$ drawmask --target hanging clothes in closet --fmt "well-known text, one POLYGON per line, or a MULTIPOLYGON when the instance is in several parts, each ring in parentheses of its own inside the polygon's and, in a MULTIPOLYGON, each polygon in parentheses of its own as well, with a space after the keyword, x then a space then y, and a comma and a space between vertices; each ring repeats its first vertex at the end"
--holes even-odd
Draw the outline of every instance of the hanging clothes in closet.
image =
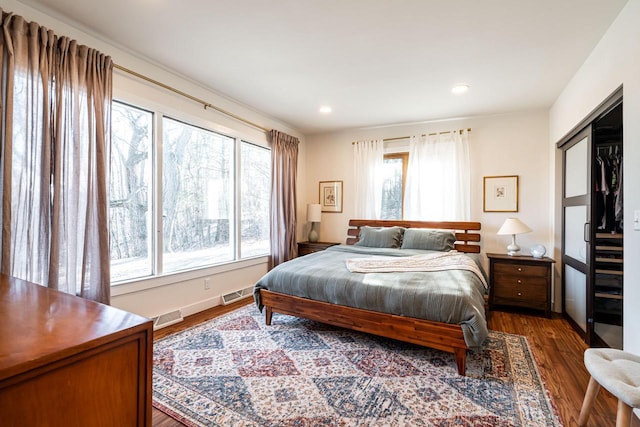
POLYGON ((622 156, 618 151, 618 146, 610 146, 606 147, 597 147, 595 175, 595 201, 596 205, 594 223, 596 224, 598 232, 622 233, 623 218, 622 211, 622 156))

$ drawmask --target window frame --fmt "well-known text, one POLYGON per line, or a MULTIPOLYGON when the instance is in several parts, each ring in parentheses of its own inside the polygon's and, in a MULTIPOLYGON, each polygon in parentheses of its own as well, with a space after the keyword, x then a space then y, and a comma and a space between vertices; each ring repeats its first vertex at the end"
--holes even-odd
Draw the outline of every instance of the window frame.
MULTIPOLYGON (((148 190, 149 194, 148 207, 151 211, 149 215, 149 223, 147 226, 149 235, 147 243, 149 254, 151 274, 135 278, 116 281, 111 281, 110 285, 113 289, 114 284, 122 284, 151 277, 153 277, 158 267, 158 259, 155 255, 156 240, 163 237, 156 234, 157 224, 157 217, 153 214, 156 209, 156 176, 153 172, 156 165, 156 151, 154 148, 154 142, 157 136, 156 133, 157 129, 156 124, 157 112, 152 109, 139 106, 129 102, 113 99, 111 104, 117 103, 126 107, 133 108, 151 114, 151 131, 150 164, 151 168, 149 184, 150 188, 148 190)), ((111 172, 109 173, 109 205, 111 201, 110 189, 111 179, 111 172)), ((111 130, 111 144, 113 144, 113 130, 111 130)), ((111 163, 111 152, 108 159, 111 163)), ((107 216, 110 218, 110 211, 107 216)), ((111 224, 109 221, 109 228, 111 224)))
POLYGON ((152 270, 150 275, 126 280, 111 282, 111 290, 112 296, 125 294, 199 278, 208 277, 222 273, 264 264, 268 262, 269 254, 257 255, 241 258, 241 232, 240 228, 241 202, 241 148, 243 142, 264 148, 270 151, 271 147, 264 132, 245 132, 225 126, 217 122, 211 115, 211 111, 205 111, 203 115, 200 108, 193 108, 193 104, 181 100, 172 106, 168 106, 166 96, 154 96, 150 93, 141 97, 142 90, 119 90, 114 86, 113 101, 128 106, 152 113, 153 117, 152 133, 153 137, 151 151, 153 172, 152 177, 151 200, 153 212, 150 216, 152 234, 149 238, 152 252, 151 258, 152 270), (162 271, 162 249, 163 245, 162 220, 162 203, 163 149, 164 145, 162 121, 165 117, 170 119, 233 139, 234 143, 232 163, 235 169, 232 175, 234 181, 233 188, 233 214, 234 228, 230 232, 236 240, 233 249, 234 259, 227 261, 169 273, 162 271))
POLYGON ((408 168, 409 156, 409 151, 403 151, 401 152, 385 153, 383 157, 383 161, 385 160, 398 159, 402 159, 402 184, 401 195, 402 205, 400 209, 401 213, 400 221, 404 219, 404 203, 406 184, 407 172, 408 168))

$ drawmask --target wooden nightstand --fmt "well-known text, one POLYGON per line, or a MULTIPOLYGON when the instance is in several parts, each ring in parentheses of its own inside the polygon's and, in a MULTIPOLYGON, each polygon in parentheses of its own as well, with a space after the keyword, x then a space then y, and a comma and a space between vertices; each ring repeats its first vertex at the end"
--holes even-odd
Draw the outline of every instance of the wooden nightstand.
POLYGON ((492 309, 496 306, 520 307, 544 311, 547 317, 551 317, 551 292, 552 266, 555 261, 549 257, 537 258, 529 256, 511 256, 504 254, 494 254, 490 253, 486 255, 490 262, 490 281, 489 308, 492 309))
POLYGON ((298 256, 301 256, 320 251, 324 250, 332 246, 337 245, 340 243, 332 242, 314 242, 314 243, 306 241, 307 242, 298 242, 298 256))

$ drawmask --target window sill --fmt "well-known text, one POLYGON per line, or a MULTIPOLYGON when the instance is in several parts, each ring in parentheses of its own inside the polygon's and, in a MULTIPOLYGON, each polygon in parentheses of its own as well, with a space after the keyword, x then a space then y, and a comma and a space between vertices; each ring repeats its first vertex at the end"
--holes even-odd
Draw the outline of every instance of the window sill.
POLYGON ((268 263, 268 256, 261 256, 238 261, 234 261, 214 266, 156 276, 151 276, 134 280, 115 283, 111 284, 111 296, 118 296, 142 291, 154 288, 171 285, 182 282, 203 278, 222 273, 237 270, 268 263))

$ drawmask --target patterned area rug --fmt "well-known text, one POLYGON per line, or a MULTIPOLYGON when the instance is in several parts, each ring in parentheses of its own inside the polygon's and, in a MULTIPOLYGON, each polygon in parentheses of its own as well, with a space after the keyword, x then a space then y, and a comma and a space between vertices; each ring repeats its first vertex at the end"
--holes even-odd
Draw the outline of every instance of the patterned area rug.
POLYGON ((525 337, 492 331, 483 350, 468 353, 466 378, 458 375, 452 354, 274 313, 272 326, 265 326, 263 316, 252 304, 223 316, 154 342, 153 405, 188 426, 557 426, 562 425, 545 388, 525 337))

